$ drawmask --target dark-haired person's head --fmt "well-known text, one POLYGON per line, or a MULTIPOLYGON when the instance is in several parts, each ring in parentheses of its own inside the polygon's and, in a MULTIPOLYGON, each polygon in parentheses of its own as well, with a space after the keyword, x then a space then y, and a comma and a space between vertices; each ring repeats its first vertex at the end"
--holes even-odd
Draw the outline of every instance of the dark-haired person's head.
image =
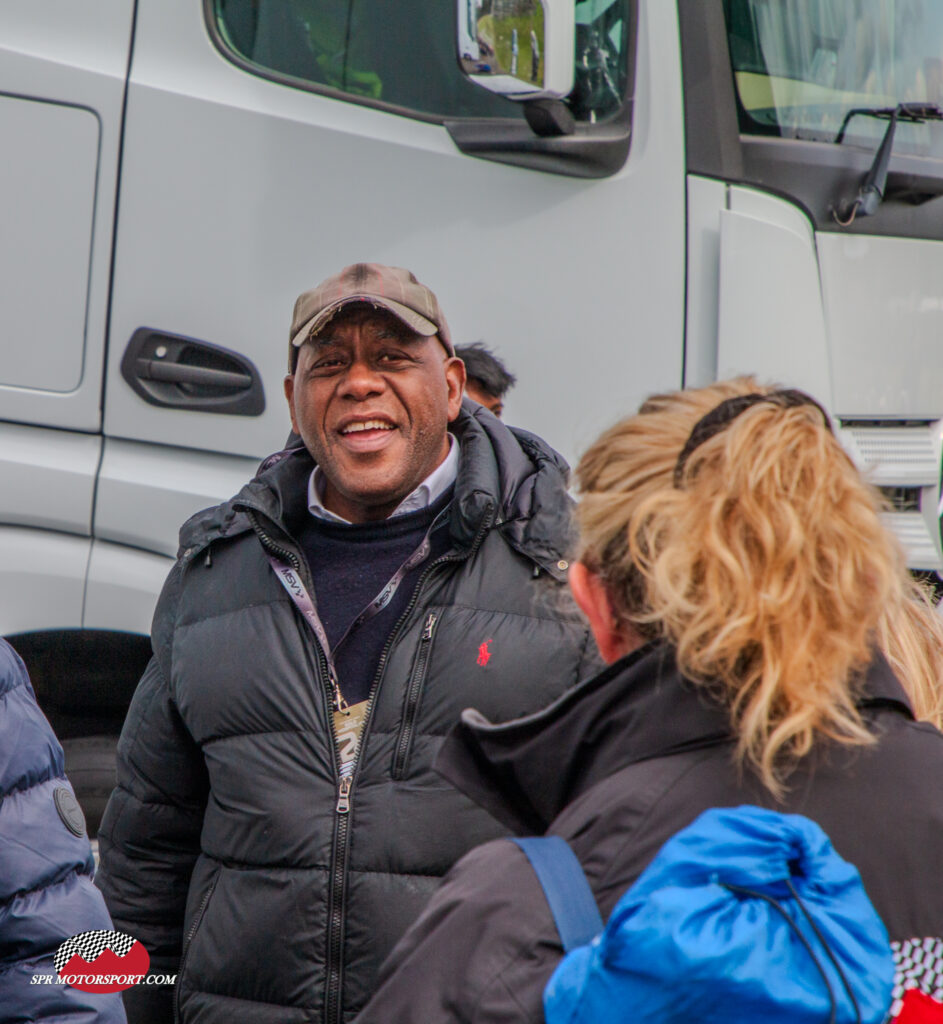
POLYGON ((800 392, 763 386, 745 377, 699 389, 653 396, 635 414, 607 431, 591 446, 578 464, 580 556, 570 573, 571 589, 591 621, 603 658, 611 662, 650 640, 667 640, 674 648, 684 676, 709 685, 729 706, 741 761, 752 763, 772 793, 779 792, 783 766, 809 752, 817 738, 828 737, 851 745, 873 742, 855 704, 855 682, 879 646, 906 688, 918 717, 940 724, 943 669, 943 623, 907 570, 901 549, 881 519, 885 509, 881 494, 863 478, 833 433, 822 407, 800 392))
POLYGON ((489 409, 495 416, 500 416, 503 410, 503 400, 507 392, 516 382, 516 377, 508 371, 503 362, 480 341, 456 347, 455 354, 464 362, 466 371, 466 381, 465 392, 470 398, 489 409))

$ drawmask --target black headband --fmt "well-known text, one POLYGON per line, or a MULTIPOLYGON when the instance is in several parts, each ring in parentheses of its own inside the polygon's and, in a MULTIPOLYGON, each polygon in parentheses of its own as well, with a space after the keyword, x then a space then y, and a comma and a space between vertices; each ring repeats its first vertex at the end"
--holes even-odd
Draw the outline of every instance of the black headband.
POLYGON ((822 416, 825 425, 831 432, 831 425, 828 415, 819 403, 809 395, 797 389, 785 389, 767 394, 753 393, 733 397, 725 400, 707 413, 696 423, 679 455, 674 471, 673 480, 675 488, 680 488, 685 466, 692 452, 702 444, 722 430, 747 409, 761 402, 768 402, 786 408, 791 408, 806 405, 816 408, 822 416))

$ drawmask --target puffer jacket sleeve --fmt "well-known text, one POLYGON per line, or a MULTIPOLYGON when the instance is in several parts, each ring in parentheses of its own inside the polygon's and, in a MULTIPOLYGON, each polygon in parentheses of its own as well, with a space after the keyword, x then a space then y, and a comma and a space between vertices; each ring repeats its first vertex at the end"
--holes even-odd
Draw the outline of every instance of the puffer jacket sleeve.
MULTIPOLYGON (((169 579, 156 614, 153 640, 155 653, 138 684, 118 744, 117 785, 106 808, 99 833, 101 863, 96 879, 117 927, 140 941, 150 954, 150 974, 176 975, 181 958, 186 900, 190 877, 200 849, 200 837, 208 789, 205 764, 200 750, 183 723, 167 681, 169 670, 166 597, 175 582, 176 570, 169 579)), ((147 984, 128 991, 124 998, 131 1024, 173 1020, 173 987, 147 984)))
POLYGON ((97 1024, 123 1024, 125 1018, 119 995, 90 994, 66 985, 55 985, 54 953, 65 940, 86 931, 113 928, 101 896, 92 883, 94 864, 87 835, 83 832, 79 814, 70 815, 67 808, 78 809, 71 786, 65 777, 62 748, 37 704, 22 661, 5 641, 0 640, 0 889, 0 1020, 97 1024))

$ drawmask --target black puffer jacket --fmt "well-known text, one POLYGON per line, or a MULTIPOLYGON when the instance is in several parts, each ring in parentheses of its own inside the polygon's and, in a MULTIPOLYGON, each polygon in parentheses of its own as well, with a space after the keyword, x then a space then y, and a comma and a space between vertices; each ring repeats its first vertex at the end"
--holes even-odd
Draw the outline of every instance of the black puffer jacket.
MULTIPOLYGON (((840 854, 858 867, 871 900, 889 929, 901 975, 910 967, 912 980, 936 990, 943 966, 943 889, 938 882, 943 850, 943 738, 933 726, 915 722, 905 694, 884 659, 878 655, 868 671, 860 707, 879 741, 871 748, 819 747, 791 777, 786 805, 776 804, 755 777, 734 767, 728 713, 682 680, 667 646, 645 647, 567 694, 543 712, 517 722, 493 726, 471 711, 442 748, 437 768, 518 834, 552 833, 566 838, 580 859, 604 919, 668 838, 710 807, 752 804, 803 814, 822 825, 840 854)), ((557 932, 534 871, 518 846, 504 840, 485 844, 458 863, 381 970, 381 986, 356 1024, 536 1024, 543 1021, 542 991, 562 956, 557 932)))
MULTIPOLYGON (((117 926, 143 941, 158 972, 180 970, 176 996, 184 1021, 266 1024, 343 1021, 363 1005, 372 991, 379 965, 454 861, 474 845, 508 831, 430 770, 441 740, 468 705, 501 719, 531 712, 598 667, 585 626, 560 604, 569 513, 563 464, 533 436, 511 431, 489 414, 465 410, 453 427, 462 449, 450 520, 452 550, 428 566, 383 658, 347 810, 341 807, 324 658, 266 559, 262 537, 304 560, 290 533, 294 517, 306 515, 306 483, 313 464, 303 449, 266 470, 230 502, 194 517, 181 532, 182 552, 160 599, 153 630, 154 656, 136 693, 119 745, 118 785, 102 823, 100 883, 117 926), (425 628, 431 611, 437 615, 434 633, 425 628), (490 658, 479 657, 486 639, 490 658)), ((130 1020, 161 1019, 154 990, 141 986, 132 998, 152 1003, 130 1020)))

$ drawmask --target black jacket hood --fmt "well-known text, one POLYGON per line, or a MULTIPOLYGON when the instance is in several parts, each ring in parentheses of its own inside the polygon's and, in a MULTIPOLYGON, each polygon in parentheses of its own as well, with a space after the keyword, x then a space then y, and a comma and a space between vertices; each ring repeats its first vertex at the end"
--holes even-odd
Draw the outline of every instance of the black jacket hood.
MULTIPOLYGON (((434 766, 441 776, 518 834, 542 834, 564 807, 599 781, 636 762, 734 741, 729 712, 709 695, 708 689, 685 680, 677 668, 673 648, 663 642, 646 645, 564 694, 542 711, 507 723, 493 724, 473 709, 468 709, 446 739, 434 766)), ((890 706, 913 719, 913 714, 905 692, 882 655, 876 654, 864 677, 859 707, 890 706)))
MULTIPOLYGON (((568 480, 569 468, 561 456, 535 435, 517 428, 510 428, 484 408, 466 399, 450 430, 462 445, 450 529, 457 548, 470 549, 482 527, 498 527, 511 547, 557 579, 565 579, 567 551, 561 546, 560 537, 573 537, 570 525, 572 502, 559 500, 568 480)), ((284 525, 290 519, 291 499, 304 492, 314 463, 306 448, 289 448, 263 461, 258 474, 233 499, 192 516, 180 530, 180 556, 191 555, 218 539, 235 536, 252 528, 247 513, 259 512, 274 523, 284 525)))

